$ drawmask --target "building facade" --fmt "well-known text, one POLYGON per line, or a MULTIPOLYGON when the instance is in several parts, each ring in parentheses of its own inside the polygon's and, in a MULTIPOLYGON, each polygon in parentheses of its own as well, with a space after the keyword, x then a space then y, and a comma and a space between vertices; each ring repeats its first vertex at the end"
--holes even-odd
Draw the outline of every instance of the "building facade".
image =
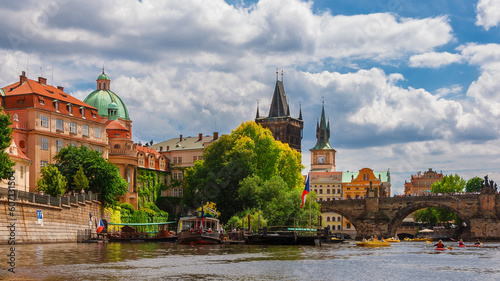
POLYGON ((441 180, 443 176, 442 171, 438 173, 430 168, 422 174, 420 170, 416 175, 412 175, 410 182, 405 181, 404 185, 405 189, 404 191, 405 195, 421 195, 430 193, 431 191, 432 184, 441 180))
POLYGON ((261 117, 259 113, 259 108, 257 105, 257 110, 255 122, 263 127, 270 130, 275 140, 287 143, 291 148, 301 152, 301 144, 303 127, 303 123, 301 110, 299 110, 299 118, 291 118, 289 105, 283 84, 283 79, 278 81, 278 72, 276 72, 276 83, 269 113, 267 117, 261 117))
MULTIPOLYGON (((102 153, 103 157, 107 157, 108 151, 108 146, 105 128, 105 122, 99 115, 96 108, 83 102, 64 92, 64 87, 54 87, 47 84, 47 80, 40 76, 37 82, 27 78, 24 71, 17 82, 0 89, 2 97, 2 103, 6 113, 11 116, 13 132, 12 137, 19 151, 18 155, 23 154, 32 164, 28 166, 29 171, 26 189, 32 192, 36 192, 36 182, 43 166, 54 163, 53 157, 64 147, 70 145, 79 146, 84 145, 102 153)), ((26 165, 21 165, 18 169, 26 169, 26 165)))
MULTIPOLYGON (((342 172, 317 172, 311 171, 309 174, 310 186, 310 190, 316 193, 318 202, 329 201, 338 200, 342 198, 342 172)), ((326 212, 321 214, 322 218, 322 226, 329 227, 330 230, 336 232, 341 230, 342 224, 342 216, 336 213, 330 212, 326 212)))

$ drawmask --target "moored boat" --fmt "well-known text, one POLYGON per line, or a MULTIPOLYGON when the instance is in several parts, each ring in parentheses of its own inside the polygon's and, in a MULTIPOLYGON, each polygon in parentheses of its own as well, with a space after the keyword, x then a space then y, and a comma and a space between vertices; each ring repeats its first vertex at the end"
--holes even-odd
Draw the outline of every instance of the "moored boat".
POLYGON ((219 225, 219 220, 215 218, 211 217, 198 217, 193 216, 187 217, 180 218, 178 227, 178 231, 177 235, 179 244, 218 244, 222 243, 218 230, 220 226, 219 225))
POLYGON ((368 241, 356 242, 356 246, 369 247, 386 247, 390 246, 390 243, 385 241, 376 240, 374 241, 368 241))
POLYGON ((154 242, 174 242, 177 240, 177 236, 175 236, 173 231, 168 231, 168 225, 175 222, 157 222, 155 223, 108 223, 108 228, 113 226, 113 231, 108 231, 107 236, 110 242, 143 242, 147 241, 154 242), (115 229, 119 227, 119 230, 115 229))
POLYGON ((387 242, 394 243, 398 243, 401 241, 397 238, 388 238, 384 240, 387 242))

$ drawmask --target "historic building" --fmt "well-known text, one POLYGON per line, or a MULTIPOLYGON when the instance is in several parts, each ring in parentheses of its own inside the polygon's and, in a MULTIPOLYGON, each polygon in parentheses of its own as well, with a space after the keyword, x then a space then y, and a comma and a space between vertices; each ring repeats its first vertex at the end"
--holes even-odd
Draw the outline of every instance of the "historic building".
POLYGON ((301 152, 301 145, 303 125, 302 114, 301 110, 299 110, 299 118, 291 118, 289 105, 283 84, 283 73, 282 76, 282 81, 278 80, 278 72, 276 72, 276 83, 269 113, 267 117, 261 117, 259 113, 259 106, 257 106, 257 110, 255 122, 265 128, 267 128, 272 132, 274 139, 288 144, 291 148, 301 152))
POLYGON ((420 195, 430 193, 431 187, 433 183, 441 180, 443 176, 442 172, 438 173, 430 168, 422 174, 420 170, 416 175, 412 175, 410 182, 405 181, 404 185, 405 189, 404 191, 405 195, 420 195))
POLYGON ((203 150, 219 138, 218 132, 214 132, 213 135, 204 135, 200 132, 197 137, 184 137, 181 135, 177 138, 167 140, 156 144, 152 144, 148 147, 155 150, 160 154, 164 156, 170 160, 171 172, 171 180, 168 181, 166 190, 162 190, 161 196, 170 197, 182 197, 183 191, 179 183, 183 180, 184 172, 186 168, 194 166, 195 161, 202 159, 203 150))
POLYGON ((332 148, 329 142, 330 136, 330 125, 326 121, 324 109, 324 101, 322 107, 321 119, 319 123, 317 121, 316 132, 317 143, 311 150, 311 171, 316 171, 335 172, 335 158, 336 150, 332 148))
POLYGON ((108 147, 105 129, 105 122, 98 113, 97 108, 83 102, 64 92, 64 88, 60 86, 56 87, 47 84, 47 80, 40 76, 37 81, 26 78, 24 70, 20 76, 19 81, 0 89, 2 97, 2 104, 6 113, 11 116, 13 132, 12 136, 15 143, 11 146, 13 154, 12 160, 19 156, 32 163, 31 165, 20 163, 14 167, 21 180, 21 174, 29 179, 25 184, 26 189, 32 192, 36 192, 36 182, 43 166, 54 163, 53 158, 62 147, 69 145, 79 146, 84 145, 101 152, 103 157, 107 157, 108 147), (15 148, 18 150, 16 155, 15 148))
MULTIPOLYGON (((310 190, 316 193, 318 202, 338 200, 342 198, 342 172, 319 172, 311 171, 309 174, 310 186, 310 190)), ((338 214, 331 212, 326 212, 321 214, 323 222, 322 223, 323 226, 327 226, 333 231, 340 231, 342 224, 342 216, 338 214)))

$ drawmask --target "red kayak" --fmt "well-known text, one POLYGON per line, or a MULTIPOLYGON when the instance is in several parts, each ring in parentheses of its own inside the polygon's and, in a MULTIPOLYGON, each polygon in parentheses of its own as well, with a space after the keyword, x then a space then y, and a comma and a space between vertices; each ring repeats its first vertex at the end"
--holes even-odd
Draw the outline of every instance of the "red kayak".
POLYGON ((448 249, 446 248, 437 248, 436 246, 435 250, 442 251, 444 251, 448 249))
POLYGON ((458 247, 466 247, 466 245, 458 245, 458 247))

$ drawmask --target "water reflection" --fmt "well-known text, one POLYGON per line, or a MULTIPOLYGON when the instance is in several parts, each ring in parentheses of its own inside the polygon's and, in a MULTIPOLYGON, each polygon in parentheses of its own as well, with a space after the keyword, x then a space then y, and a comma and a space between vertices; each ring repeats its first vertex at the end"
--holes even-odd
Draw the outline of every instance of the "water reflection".
MULTIPOLYGON (((15 280, 167 280, 175 279, 190 280, 206 279, 211 280, 274 280, 278 279, 295 280, 311 279, 316 280, 385 280, 389 279, 402 280, 433 280, 443 278, 457 280, 500 280, 500 270, 497 265, 500 258, 500 243, 488 243, 482 248, 454 248, 450 251, 436 252, 432 245, 415 242, 396 243, 386 248, 364 248, 353 245, 303 246, 194 245, 181 245, 165 243, 52 244, 32 245, 16 245, 16 274, 8 274, 5 262, 1 264, 0 279, 15 280)), ((0 253, 7 253, 8 245, 0 246, 0 253)))

